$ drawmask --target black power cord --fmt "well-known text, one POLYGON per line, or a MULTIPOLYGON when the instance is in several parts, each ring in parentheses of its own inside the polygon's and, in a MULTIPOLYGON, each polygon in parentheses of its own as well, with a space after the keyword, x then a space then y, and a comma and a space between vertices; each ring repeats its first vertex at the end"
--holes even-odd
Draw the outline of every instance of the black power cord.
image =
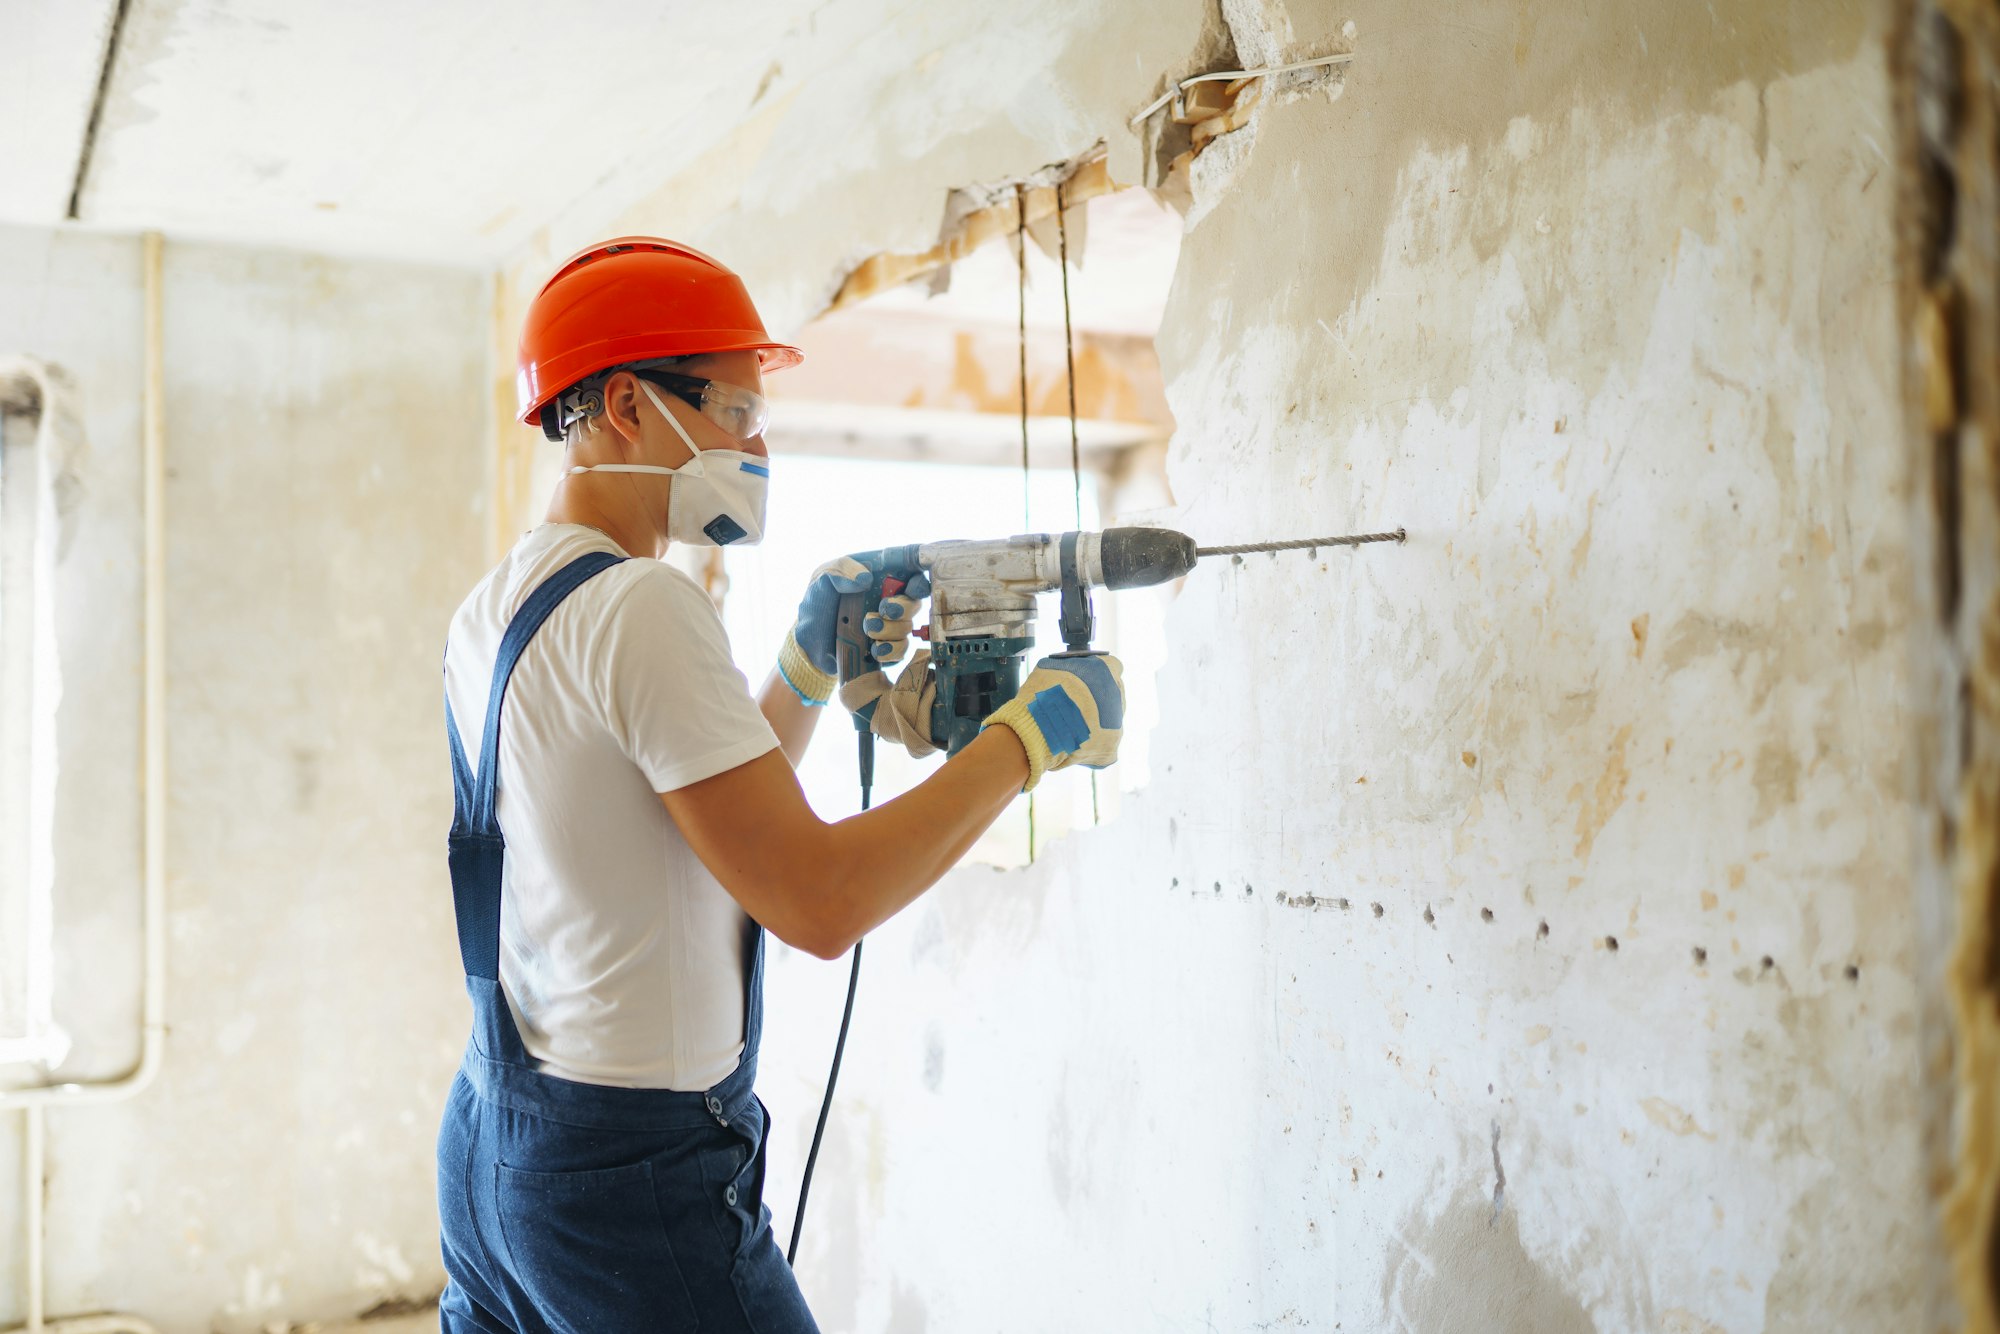
MULTIPOLYGON (((854 948, 844 1008, 830 1071, 802 1179, 792 1232, 786 1256, 788 1265, 794 1264, 801 1234, 806 1203, 829 1115, 851 1022, 858 985, 863 941, 858 940, 854 948)), ((862 729, 858 734, 861 811, 869 810, 873 775, 873 733, 862 729)))

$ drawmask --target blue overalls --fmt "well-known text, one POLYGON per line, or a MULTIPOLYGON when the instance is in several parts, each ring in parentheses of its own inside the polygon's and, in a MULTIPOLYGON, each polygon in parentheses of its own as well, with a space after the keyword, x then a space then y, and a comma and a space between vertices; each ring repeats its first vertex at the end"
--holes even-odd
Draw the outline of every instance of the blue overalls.
POLYGON ((755 1331, 759 1334, 817 1331, 792 1273, 775 1243, 762 1199, 768 1114, 753 1090, 761 1029, 763 932, 753 924, 743 1056, 734 1072, 704 1093, 600 1086, 556 1078, 534 1069, 497 980, 504 843, 496 816, 499 734, 504 696, 513 668, 543 621, 573 589, 623 558, 592 552, 569 563, 532 592, 511 622, 497 654, 476 773, 469 769, 449 703, 445 707, 456 796, 448 856, 461 953, 473 1010, 472 1035, 448 1099, 438 1139, 438 1193, 446 1285, 439 1304, 442 1330, 513 1332, 755 1331))

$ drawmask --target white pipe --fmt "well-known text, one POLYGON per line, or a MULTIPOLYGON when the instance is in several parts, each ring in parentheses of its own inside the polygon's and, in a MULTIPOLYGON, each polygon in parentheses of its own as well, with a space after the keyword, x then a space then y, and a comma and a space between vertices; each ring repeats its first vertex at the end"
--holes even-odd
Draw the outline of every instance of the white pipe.
POLYGON ((144 598, 142 768, 143 829, 142 972, 141 1052, 136 1063, 123 1074, 101 1081, 59 1083, 0 1091, 0 1110, 38 1105, 86 1105, 120 1101, 141 1092, 157 1076, 164 1047, 166 755, 165 712, 165 446, 160 233, 150 232, 144 235, 144 396, 142 438, 144 497, 143 591, 144 598))
POLYGON ((144 499, 144 624, 142 760, 143 810, 143 971, 140 1055, 130 1070, 109 1080, 53 1084, 0 1092, 0 1109, 24 1108, 28 1149, 24 1188, 27 1197, 29 1331, 58 1331, 62 1334, 155 1334, 154 1327, 132 1316, 112 1314, 44 1322, 44 1234, 45 1146, 43 1114, 46 1107, 110 1103, 133 1097, 153 1083, 162 1062, 165 1036, 166 892, 165 855, 166 798, 165 663, 165 439, 162 308, 162 237, 155 231, 143 237, 144 305, 144 390, 142 440, 144 499))
POLYGON ((31 1332, 43 1329, 45 1306, 45 1221, 43 1215, 45 1204, 45 1143, 44 1109, 37 1104, 25 1109, 25 1144, 24 1165, 25 1195, 25 1224, 27 1231, 28 1302, 26 1329, 31 1332))

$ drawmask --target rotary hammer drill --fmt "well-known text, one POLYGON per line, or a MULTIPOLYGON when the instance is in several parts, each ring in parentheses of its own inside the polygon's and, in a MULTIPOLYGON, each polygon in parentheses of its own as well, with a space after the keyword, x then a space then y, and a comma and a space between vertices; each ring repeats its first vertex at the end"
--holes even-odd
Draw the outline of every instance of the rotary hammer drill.
MULTIPOLYGON (((919 572, 928 573, 931 589, 930 651, 937 687, 930 728, 932 742, 953 755, 976 736, 984 719, 1018 693, 1023 655, 1033 646, 1037 594, 1060 589, 1059 628, 1067 654, 1090 654, 1096 623, 1089 590, 1099 586, 1116 590, 1156 585, 1187 574, 1198 560, 1195 540, 1176 531, 1123 526, 1098 532, 1026 534, 992 541, 940 541, 855 553, 872 571, 868 586, 839 600, 837 630, 839 678, 844 683, 876 667, 861 621, 885 597, 894 595, 919 572)), ((864 785, 872 779, 867 717, 856 715, 856 728, 863 733, 864 785)))

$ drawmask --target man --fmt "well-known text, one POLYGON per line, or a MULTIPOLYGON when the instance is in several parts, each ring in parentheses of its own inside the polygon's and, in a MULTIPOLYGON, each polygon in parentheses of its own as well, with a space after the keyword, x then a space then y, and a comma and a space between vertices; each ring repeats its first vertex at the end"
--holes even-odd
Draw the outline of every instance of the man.
MULTIPOLYGON (((834 606, 867 569, 850 557, 815 574, 775 670, 754 699, 734 666, 719 618, 696 584, 660 560, 672 543, 753 543, 762 533, 768 463, 762 376, 801 357, 768 336, 739 279, 712 259, 672 242, 636 237, 607 242, 572 257, 534 299, 520 341, 520 418, 565 444, 564 470, 546 516, 469 595, 451 622, 444 677, 456 799, 449 865, 474 1029, 439 1131, 438 1187, 447 1282, 440 1310, 445 1331, 814 1330, 762 1204, 767 1114, 753 1090, 761 1021, 763 933, 830 960, 937 882, 1016 795, 1053 767, 1113 762, 1119 734, 1097 722, 1122 712, 1116 664, 1087 678, 1047 658, 975 740, 918 788, 861 816, 826 824, 809 809, 792 771, 835 684, 834 606)), ((875 701, 875 730, 923 748, 928 667, 914 661, 894 686, 877 670, 842 691, 851 707, 875 701)), ((866 620, 878 661, 899 659, 924 585, 919 581, 866 620)))

